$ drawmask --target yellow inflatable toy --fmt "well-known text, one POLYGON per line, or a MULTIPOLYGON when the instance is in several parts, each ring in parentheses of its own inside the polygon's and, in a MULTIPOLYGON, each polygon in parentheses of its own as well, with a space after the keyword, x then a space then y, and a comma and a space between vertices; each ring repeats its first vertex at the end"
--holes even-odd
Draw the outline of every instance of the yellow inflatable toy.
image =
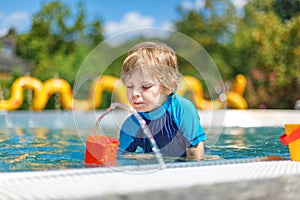
MULTIPOLYGON (((101 105, 102 99, 102 95, 104 91, 113 92, 117 101, 124 103, 128 103, 126 96, 126 90, 118 78, 110 76, 102 76, 93 82, 88 99, 81 100, 77 99, 73 99, 71 86, 65 80, 58 78, 49 79, 43 83, 39 80, 30 76, 22 76, 13 83, 11 90, 11 97, 6 100, 0 100, 0 110, 16 110, 22 105, 24 97, 23 95, 24 89, 28 89, 34 91, 34 96, 32 102, 32 109, 36 111, 43 110, 52 94, 56 93, 60 93, 62 107, 65 109, 88 110, 96 109, 101 105)), ((180 87, 177 91, 179 95, 183 95, 187 92, 191 93, 191 99, 198 109, 219 109, 224 108, 223 102, 218 99, 214 100, 206 100, 204 97, 203 87, 199 80, 191 76, 185 76, 181 82, 182 83, 180 87)), ((226 99, 227 105, 231 108, 240 109, 244 109, 248 108, 246 100, 242 96, 245 90, 246 84, 246 78, 242 75, 238 75, 233 83, 232 90, 226 93, 226 99)))
POLYGON ((202 109, 206 110, 211 109, 220 109, 224 107, 222 102, 219 100, 208 100, 204 99, 204 93, 202 85, 199 80, 191 76, 184 76, 180 82, 181 83, 179 88, 178 88, 177 92, 179 95, 183 95, 190 92, 191 94, 191 100, 195 105, 198 109, 202 109))
POLYGON ((232 88, 232 90, 227 92, 226 94, 227 106, 231 108, 244 109, 248 108, 248 106, 247 102, 244 98, 243 96, 246 86, 247 82, 246 77, 240 74, 236 76, 235 81, 233 81, 232 88))
MULTIPOLYGON (((199 80, 191 76, 185 76, 181 82, 181 85, 177 92, 179 95, 183 95, 187 92, 192 92, 192 100, 197 108, 205 110, 210 109, 220 109, 224 108, 224 104, 219 99, 213 100, 206 100, 204 97, 204 93, 202 85, 199 81, 199 80)), ((247 81, 245 77, 246 76, 244 76, 240 74, 236 76, 235 80, 232 85, 232 91, 230 91, 226 92, 226 102, 228 107, 238 109, 244 109, 248 108, 248 105, 246 101, 242 95, 243 95, 245 90, 247 81)))

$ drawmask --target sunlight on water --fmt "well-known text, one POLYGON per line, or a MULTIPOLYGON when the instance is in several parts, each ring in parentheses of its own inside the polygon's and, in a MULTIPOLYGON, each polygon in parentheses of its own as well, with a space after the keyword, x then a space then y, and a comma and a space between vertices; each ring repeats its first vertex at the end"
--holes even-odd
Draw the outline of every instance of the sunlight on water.
POLYGON ((75 131, 69 129, 53 130, 42 128, 26 129, 15 128, 11 129, 1 129, 0 134, 1 147, 0 154, 1 157, 0 166, 1 171, 17 171, 40 170, 62 169, 67 168, 75 168, 82 167, 82 161, 84 154, 84 146, 75 131))
MULTIPOLYGON (((1 172, 16 171, 51 170, 58 169, 85 168, 84 161, 85 148, 83 143, 75 130, 70 128, 62 129, 32 128, 2 128, 0 131, 0 140, 1 144, 0 153, 1 160, 0 165, 1 172)), ((206 153, 210 155, 217 155, 225 159, 251 158, 265 156, 281 156, 287 159, 289 158, 289 153, 287 147, 282 146, 279 139, 284 130, 283 128, 275 127, 241 128, 236 127, 232 128, 224 128, 222 133, 216 145, 206 153)), ((127 165, 134 165, 153 164, 158 163, 153 155, 152 158, 139 160, 121 157, 117 157, 118 165, 122 166, 127 165)), ((164 158, 167 163, 173 160, 164 158)))
POLYGON ((224 128, 220 138, 216 145, 212 149, 212 154, 216 154, 226 159, 247 158, 253 157, 272 156, 281 156, 286 159, 289 158, 289 153, 288 148, 282 145, 279 138, 284 132, 284 128, 274 127, 266 127, 244 128, 237 128, 239 127, 232 128, 224 128))

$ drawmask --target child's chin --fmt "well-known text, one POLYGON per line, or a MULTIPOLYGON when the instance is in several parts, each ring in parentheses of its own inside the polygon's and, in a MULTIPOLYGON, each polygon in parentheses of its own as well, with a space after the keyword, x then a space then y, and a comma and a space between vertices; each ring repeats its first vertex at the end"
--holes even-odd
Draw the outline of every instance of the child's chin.
POLYGON ((148 112, 148 110, 144 108, 140 107, 134 107, 134 109, 138 112, 148 112))
POLYGON ((140 108, 139 108, 134 109, 138 112, 147 112, 147 110, 140 108))

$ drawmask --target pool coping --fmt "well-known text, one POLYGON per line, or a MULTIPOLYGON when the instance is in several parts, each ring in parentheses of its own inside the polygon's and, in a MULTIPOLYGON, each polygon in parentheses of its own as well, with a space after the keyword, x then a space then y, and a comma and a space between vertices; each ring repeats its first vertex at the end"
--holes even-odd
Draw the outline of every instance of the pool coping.
POLYGON ((0 196, 15 199, 27 197, 31 199, 76 199, 102 197, 112 195, 121 195, 162 190, 169 190, 179 188, 186 188, 201 185, 208 185, 224 183, 228 184, 241 181, 262 180, 270 179, 287 176, 300 176, 300 162, 296 162, 288 160, 280 161, 269 161, 229 163, 221 163, 214 165, 199 165, 195 164, 188 167, 178 166, 170 166, 164 169, 160 169, 159 166, 150 166, 147 168, 135 170, 136 167, 102 168, 75 169, 63 170, 28 172, 0 173, 0 196))
MULTIPOLYGON (((284 126, 284 124, 295 123, 300 123, 300 110, 262 109, 234 110, 236 109, 226 109, 222 110, 199 110, 201 124, 205 127, 247 127, 270 126, 284 126)), ((60 110, 56 111, 43 111, 39 112, 29 111, 0 111, 0 128, 7 127, 31 127, 31 128, 43 126, 43 127, 54 126, 59 128, 68 127, 74 128, 74 127, 78 128, 82 127, 91 129, 99 116, 103 113, 103 110, 89 111, 88 112, 60 110)), ((128 113, 122 110, 116 110, 116 115, 112 116, 108 115, 101 123, 104 127, 112 124, 112 120, 119 120, 126 117, 128 113)))

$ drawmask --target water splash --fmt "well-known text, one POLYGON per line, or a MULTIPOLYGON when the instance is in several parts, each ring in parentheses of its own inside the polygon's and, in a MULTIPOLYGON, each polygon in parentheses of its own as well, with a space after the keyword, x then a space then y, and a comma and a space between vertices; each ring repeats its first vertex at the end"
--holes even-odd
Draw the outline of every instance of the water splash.
POLYGON ((97 129, 98 128, 101 121, 104 117, 105 116, 118 107, 129 111, 130 112, 137 118, 142 130, 146 136, 150 141, 152 145, 152 150, 158 162, 161 166, 163 168, 167 167, 166 166, 162 155, 157 145, 156 141, 155 141, 151 132, 149 128, 146 124, 145 120, 141 118, 141 117, 137 112, 136 110, 129 106, 125 104, 116 102, 114 103, 112 103, 108 109, 98 118, 92 130, 92 136, 95 136, 97 129))
MULTIPOLYGON (((56 111, 60 111, 61 109, 61 96, 59 92, 55 92, 55 109, 56 111)), ((53 76, 54 79, 59 79, 59 73, 57 72, 55 72, 53 76)))

